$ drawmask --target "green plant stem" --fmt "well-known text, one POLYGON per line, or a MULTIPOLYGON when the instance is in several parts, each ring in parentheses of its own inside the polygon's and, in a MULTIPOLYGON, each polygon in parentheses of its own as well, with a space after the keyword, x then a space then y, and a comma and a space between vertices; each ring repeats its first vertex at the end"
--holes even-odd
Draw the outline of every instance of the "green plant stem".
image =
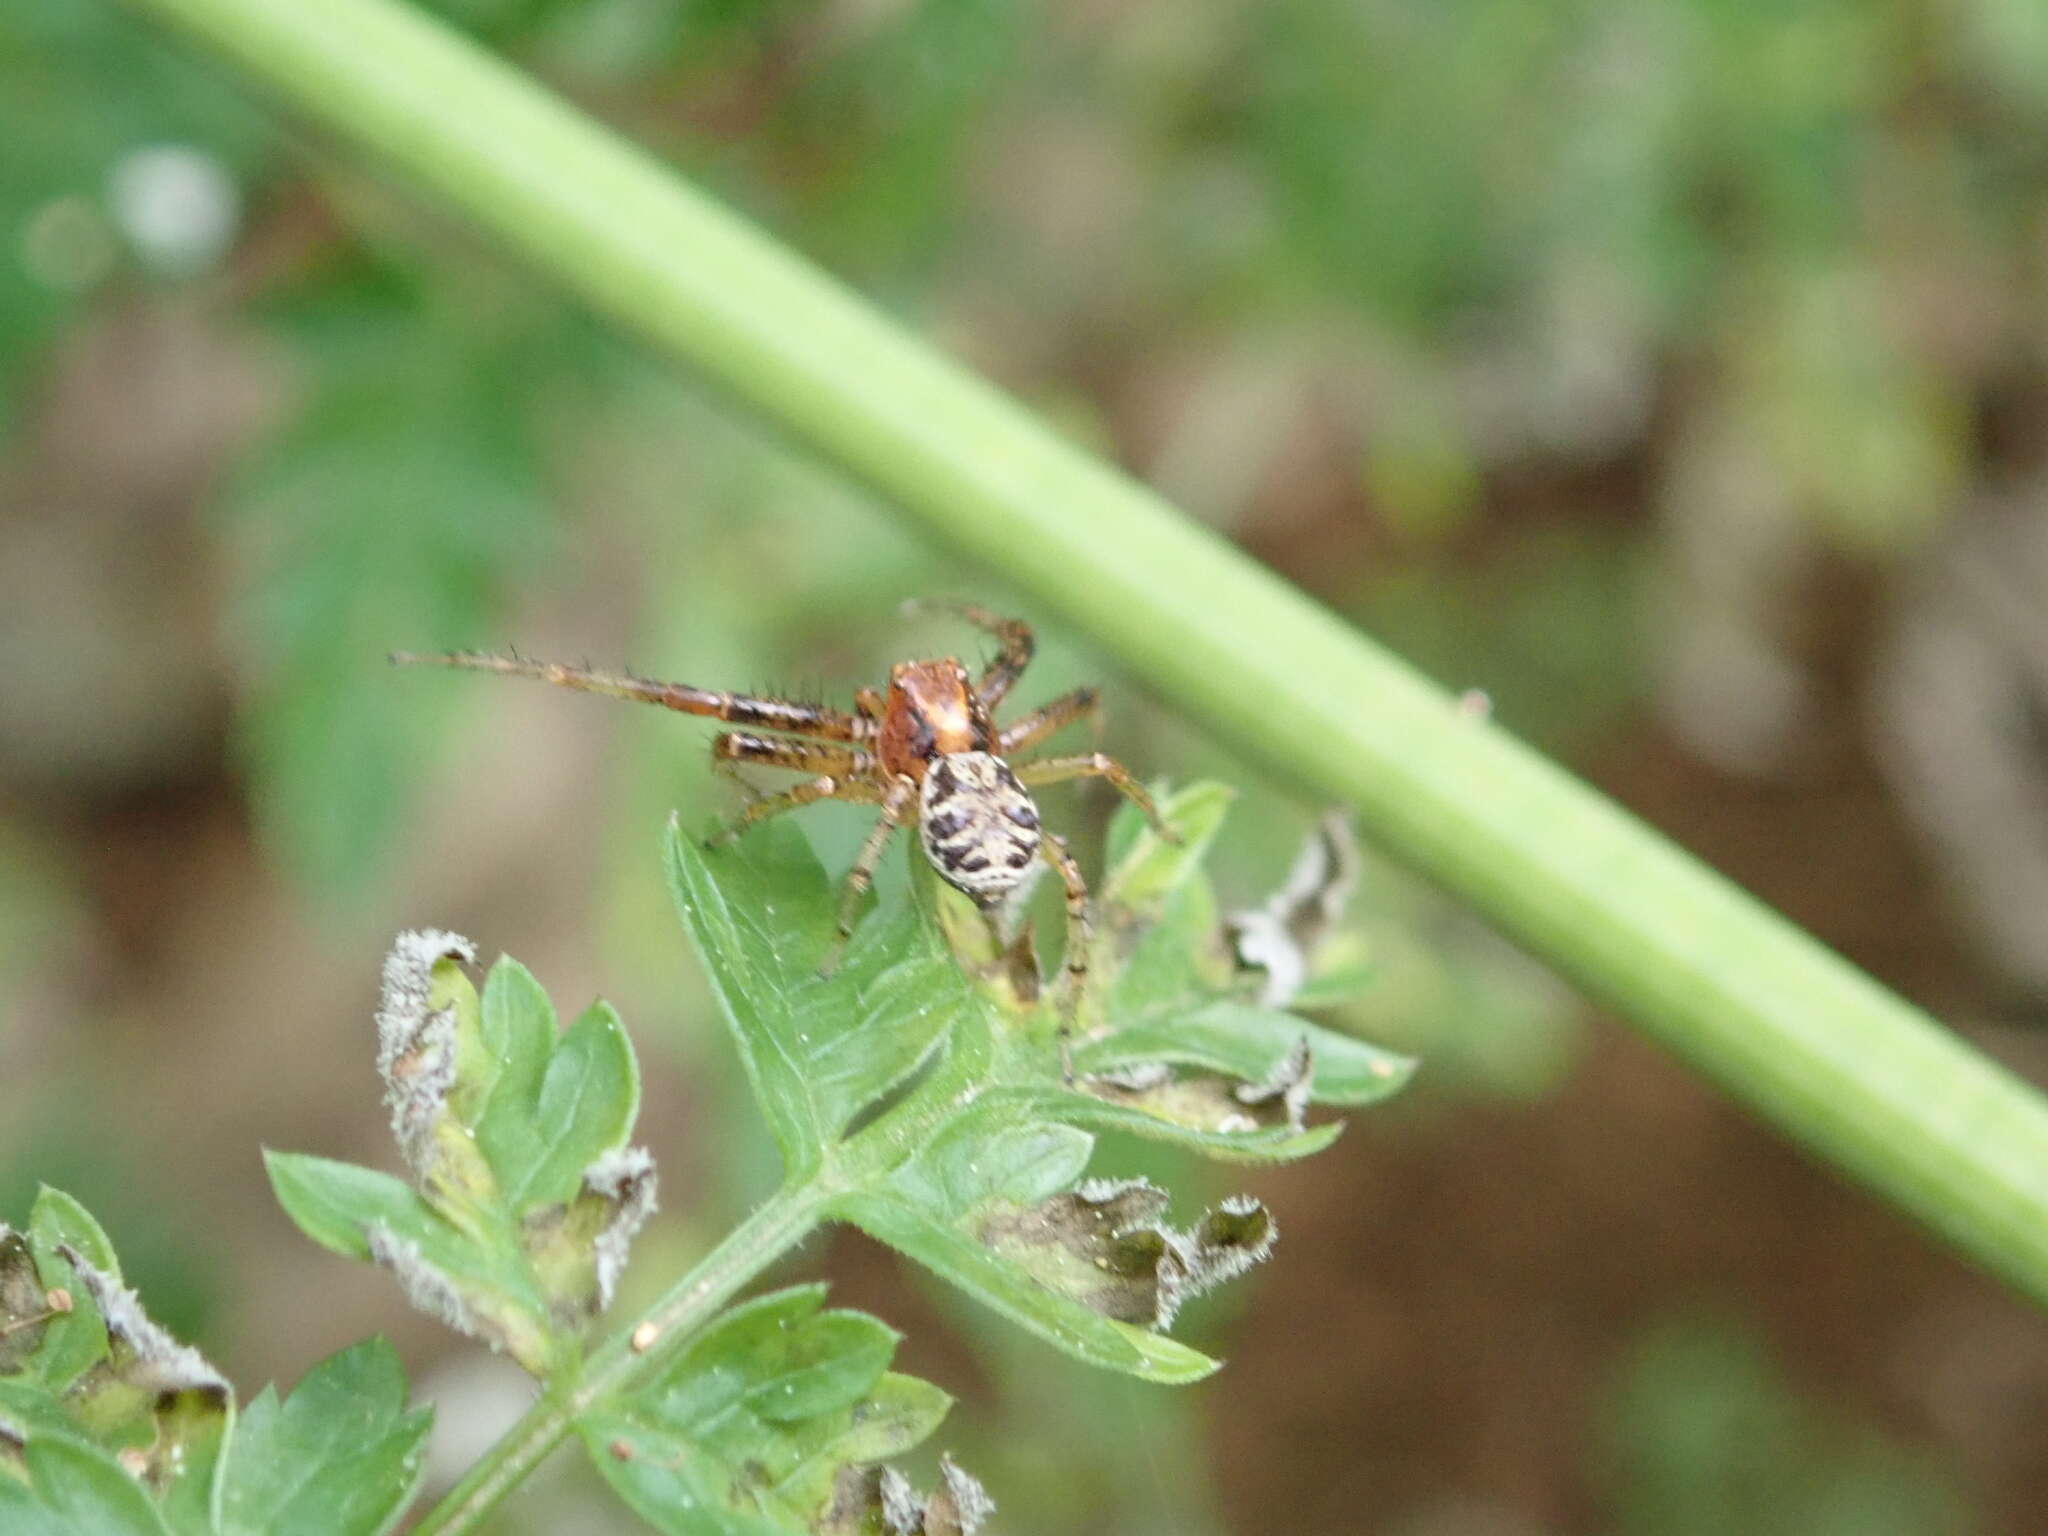
POLYGON ((657 1373, 710 1317, 745 1284, 797 1244, 818 1224, 830 1192, 817 1185, 786 1186, 736 1228, 636 1321, 609 1338, 569 1383, 545 1393, 522 1417, 413 1528, 412 1536, 453 1536, 470 1531, 550 1453, 594 1404, 657 1373), (653 1340, 645 1349, 634 1348, 635 1337, 653 1340))
POLYGON ((389 0, 130 0, 207 42, 349 142, 401 166, 442 205, 465 212, 573 294, 724 384, 761 414, 885 493, 904 513, 1097 636, 1165 699, 1313 794, 1353 807, 1373 840, 1446 886, 1730 1091, 2036 1299, 2048 1301, 2048 1108, 2024 1085, 1751 898, 1492 725, 1468 717, 1410 669, 1138 484, 1059 439, 1029 414, 640 152, 458 36, 389 0))

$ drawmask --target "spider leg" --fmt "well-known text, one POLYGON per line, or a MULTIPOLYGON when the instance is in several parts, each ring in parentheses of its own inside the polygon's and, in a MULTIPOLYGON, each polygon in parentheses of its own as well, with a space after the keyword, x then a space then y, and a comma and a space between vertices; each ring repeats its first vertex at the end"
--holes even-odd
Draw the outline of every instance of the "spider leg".
POLYGON ((1016 777, 1026 785, 1048 784, 1083 777, 1103 777, 1142 812, 1155 833, 1169 843, 1179 844, 1182 840, 1178 833, 1163 821, 1150 795, 1120 763, 1101 752, 1011 765, 1016 777))
POLYGON ((1100 698, 1098 690, 1092 687, 1084 687, 1063 695, 1011 724, 999 732, 995 755, 1006 757, 1036 745, 1047 737, 1071 723, 1087 717, 1100 732, 1100 698))
POLYGON ((872 771, 873 759, 869 753, 837 744, 759 737, 741 731, 718 734, 711 747, 714 766, 729 771, 732 764, 744 763, 837 776, 860 777, 872 771))
POLYGON ((831 743, 758 737, 744 732, 720 733, 711 744, 713 770, 737 785, 749 806, 762 800, 763 794, 738 771, 737 765, 743 763, 850 778, 864 777, 872 771, 872 757, 868 753, 831 743))
POLYGON ((1007 693, 1029 664, 1035 654, 1035 640, 1032 629, 1022 620, 1003 618, 978 605, 928 600, 911 600, 903 605, 903 613, 938 612, 951 614, 994 635, 1002 648, 985 670, 975 689, 976 697, 985 709, 992 709, 1007 693))
POLYGON ((395 652, 389 659, 399 665, 431 665, 525 677, 581 691, 597 693, 744 725, 845 742, 867 740, 873 733, 872 722, 851 714, 801 702, 702 689, 687 684, 658 681, 582 667, 536 661, 514 655, 477 652, 422 654, 395 652))
POLYGON ((759 799, 746 806, 737 817, 706 839, 705 847, 716 847, 732 840, 759 821, 829 798, 861 803, 874 801, 878 794, 870 781, 827 774, 780 793, 759 799))
POLYGON ((907 777, 898 777, 881 797, 881 814, 859 851, 843 882, 835 937, 820 966, 820 975, 828 975, 836 968, 853 933, 860 899, 872 884, 873 872, 894 833, 898 830, 916 792, 915 782, 907 777))
POLYGON ((1058 872, 1065 889, 1067 928, 1064 959, 1066 986, 1060 1005, 1058 1040, 1062 1079, 1067 1086, 1073 1086, 1072 1035, 1086 983, 1093 940, 1093 922, 1087 887, 1077 861, 1071 856, 1064 838, 1049 834, 1040 841, 1040 856, 1058 872))

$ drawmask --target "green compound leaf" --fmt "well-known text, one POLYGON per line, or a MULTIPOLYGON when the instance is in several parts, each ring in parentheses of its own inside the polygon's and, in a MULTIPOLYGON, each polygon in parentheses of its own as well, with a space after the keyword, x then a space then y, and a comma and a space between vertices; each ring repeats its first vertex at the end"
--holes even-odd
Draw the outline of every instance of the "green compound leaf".
MULTIPOLYGON (((212 1536, 214 1499, 235 1411, 228 1383, 197 1353, 151 1322, 135 1294, 122 1285, 112 1245, 87 1211, 63 1193, 45 1189, 37 1200, 26 1236, 0 1226, 0 1322, 12 1347, 0 1354, 0 1482, 18 1488, 8 1470, 26 1475, 37 1496, 34 1521, 56 1510, 96 1508, 106 1500, 98 1467, 111 1456, 123 1482, 142 1494, 153 1528, 166 1528, 182 1536, 212 1536)), ((126 1529, 124 1514, 98 1507, 109 1529, 126 1529)))
POLYGON ((456 1227, 402 1180, 354 1165, 300 1154, 265 1152, 266 1164, 278 1201, 306 1235, 343 1256, 376 1262, 393 1271, 412 1304, 455 1330, 484 1340, 538 1373, 546 1369, 560 1340, 550 1321, 549 1304, 515 1236, 500 1229, 479 1234, 456 1227))
POLYGON ((113 1454, 81 1439, 40 1433, 30 1437, 21 1457, 28 1481, 22 1483, 0 1471, 0 1529, 12 1536, 174 1536, 140 1482, 122 1467, 113 1454))
POLYGON ((1398 1092, 1415 1070, 1414 1059, 1392 1053, 1286 1013, 1222 998, 1182 1011, 1170 1011, 1125 1027, 1075 1053, 1077 1071, 1096 1072, 1152 1061, 1199 1067, 1255 1084, 1273 1077, 1304 1039, 1309 1045, 1313 1067, 1311 1097, 1315 1102, 1364 1107, 1398 1092))
POLYGON ((1237 792, 1227 786, 1207 780, 1157 798, 1161 819, 1179 835, 1180 843, 1170 843, 1161 838, 1131 805, 1122 808, 1113 824, 1110 841, 1111 872, 1102 889, 1101 903, 1114 922, 1117 914, 1157 915, 1170 895, 1197 874, 1237 792))
POLYGON ((446 933, 402 934, 386 967, 379 1061, 399 1143, 418 1188, 386 1174, 298 1154, 268 1154, 271 1177, 280 1201, 309 1236, 338 1253, 390 1267, 416 1307, 508 1353, 541 1376, 572 1351, 576 1335, 609 1299, 634 1232, 652 1209, 654 1178, 648 1155, 627 1144, 640 1103, 637 1066, 622 1024, 609 1005, 595 1004, 558 1037, 554 1007, 530 972, 507 958, 494 965, 480 997, 459 964, 471 954, 467 942, 446 933))
POLYGON ((915 901, 869 923, 834 976, 817 974, 834 926, 835 894, 795 826, 771 822, 709 855, 670 828, 668 862, 677 897, 794 1178, 822 1177, 843 1186, 826 1209, 927 1266, 1012 1320, 1081 1359, 1148 1379, 1181 1382, 1205 1376, 1217 1363, 1162 1335, 1181 1301, 1265 1258, 1273 1223, 1256 1201, 1229 1200, 1188 1231, 1166 1225, 1163 1191, 1083 1182, 1097 1129, 1115 1129, 1184 1146, 1220 1160, 1273 1163, 1327 1147, 1341 1126, 1303 1123, 1311 1096, 1353 1105, 1377 1101, 1402 1084, 1411 1066, 1406 1060, 1248 1000, 1200 866, 1233 796, 1226 787, 1200 783, 1161 797, 1161 813, 1181 837, 1169 842, 1133 816, 1116 833, 1122 853, 1105 886, 1075 1081, 1061 1073, 1059 990, 1034 1005, 980 922, 920 870, 915 901))
POLYGON ((310 1155, 265 1150, 264 1159, 276 1198, 304 1234, 335 1253, 365 1261, 372 1256, 367 1232, 380 1225, 436 1249, 455 1240, 455 1234, 437 1231, 438 1218, 412 1188, 393 1176, 351 1164, 310 1155))
POLYGON ((379 1338, 346 1348, 313 1368, 282 1404, 274 1388, 266 1388, 240 1416, 221 1499, 220 1536, 375 1536, 389 1529, 408 1505, 423 1473, 422 1448, 432 1418, 428 1409, 408 1410, 406 1381, 394 1351, 379 1338))
POLYGON ((1252 1000, 1253 979, 1240 974, 1224 937, 1217 901, 1193 854, 1215 836, 1230 796, 1217 785, 1196 784, 1162 800, 1162 813, 1185 840, 1179 848, 1158 837, 1133 811, 1121 813, 1111 844, 1124 850, 1107 884, 1098 965, 1113 975, 1101 1021, 1074 1055, 1080 1093, 1100 1106, 1077 1103, 1074 1093, 1032 1099, 1035 1111, 1070 1123, 1121 1129, 1230 1160, 1279 1161, 1307 1155, 1329 1143, 1335 1128, 1306 1126, 1304 1112, 1310 1102, 1356 1107, 1376 1103, 1402 1087, 1414 1071, 1414 1061, 1252 1000))
POLYGON ((61 1191, 44 1186, 40 1191, 30 1214, 29 1239, 42 1286, 62 1288, 72 1297, 72 1312, 52 1321, 36 1354, 33 1371, 54 1390, 66 1387, 91 1365, 105 1356, 109 1345, 103 1318, 62 1251, 68 1248, 111 1277, 119 1279, 118 1259, 103 1229, 79 1202, 61 1191))
POLYGON ((671 890, 704 962, 753 1087, 793 1177, 816 1168, 855 1119, 911 1076, 947 1036, 979 1025, 987 1009, 964 983, 954 960, 907 906, 891 918, 864 924, 831 977, 818 972, 835 928, 836 896, 799 829, 786 822, 765 823, 731 845, 707 853, 672 821, 666 844, 671 890))
POLYGON ((0 1488, 8 1484, 7 1469, 20 1470, 20 1462, 8 1460, 8 1452, 37 1438, 79 1440, 87 1433, 57 1395, 24 1375, 0 1376, 0 1488))
POLYGON ((660 1530, 696 1536, 762 1536, 815 1529, 833 1501, 843 1473, 909 1450, 929 1436, 951 1406, 947 1395, 926 1383, 886 1371, 898 1336, 873 1318, 851 1311, 821 1311, 825 1287, 809 1284, 768 1295, 733 1308, 707 1328, 674 1362, 637 1390, 609 1399, 581 1420, 581 1433, 595 1463, 628 1504, 660 1530))
POLYGON ((1012 1123, 1000 1111, 963 1115, 949 1124, 890 1180, 892 1189, 942 1219, 955 1220, 992 1198, 1026 1204, 1041 1200, 1069 1187, 1081 1177, 1093 1152, 1094 1138, 1068 1125, 1012 1123))
POLYGON ((473 1133, 488 1162, 498 1169, 514 1168, 531 1160, 532 1127, 528 1124, 557 1039, 558 1021, 551 999, 526 967, 509 957, 502 957, 491 968, 479 1001, 458 968, 454 971, 457 1007, 457 1074, 449 1096, 450 1119, 473 1133))
MULTIPOLYGON (((637 1117, 639 1098, 637 1065, 620 1019, 608 1004, 597 1003, 576 1020, 554 1048, 531 1101, 517 1100, 516 1135, 501 1130, 485 1145, 499 1179, 501 1197, 511 1209, 526 1210, 535 1204, 565 1202, 575 1195, 585 1170, 607 1151, 625 1144, 637 1117)), ((509 1117, 501 1112, 492 1119, 499 1126, 509 1117)), ((509 1096, 500 1094, 496 1105, 506 1105, 509 1096)))
POLYGON ((1182 1383, 1202 1379, 1218 1368, 1219 1362, 1156 1332, 1110 1319, 1037 1281, 1025 1270, 953 1224, 941 1220, 902 1197, 879 1193, 844 1196, 834 1204, 834 1214, 923 1264, 1008 1319, 1083 1361, 1161 1383, 1182 1383))
MULTIPOLYGON (((1170 1090, 1135 1096, 1134 1103, 1115 1102, 1095 1094, 1047 1087, 991 1090, 988 1103, 1021 1114, 1074 1126, 1125 1132, 1138 1138, 1181 1147, 1220 1162, 1260 1165, 1294 1161, 1324 1150, 1342 1134, 1342 1122, 1330 1122, 1295 1130, 1284 1124, 1218 1131, 1174 1118, 1182 1109, 1170 1090)), ((1187 1095, 1188 1115, 1212 1118, 1219 1105, 1218 1088, 1227 1093, 1228 1084, 1199 1083, 1187 1095)))
MULTIPOLYGON (((100 1354, 66 1384, 37 1371, 33 1353, 0 1358, 0 1532, 63 1532, 70 1536, 146 1531, 178 1536, 376 1536, 394 1526, 417 1485, 428 1414, 407 1411, 405 1380, 390 1346, 373 1339, 316 1366, 284 1406, 269 1389, 238 1419, 227 1384, 202 1358, 149 1321, 135 1295, 120 1284, 104 1234, 75 1200, 45 1190, 35 1216, 46 1238, 61 1245, 61 1278, 77 1315, 102 1319, 100 1354)), ((282 1158, 275 1174, 305 1205, 368 1205, 383 1192, 282 1158)), ((45 1294, 20 1283, 28 1243, 0 1228, 0 1291, 12 1316, 16 1302, 45 1294)))

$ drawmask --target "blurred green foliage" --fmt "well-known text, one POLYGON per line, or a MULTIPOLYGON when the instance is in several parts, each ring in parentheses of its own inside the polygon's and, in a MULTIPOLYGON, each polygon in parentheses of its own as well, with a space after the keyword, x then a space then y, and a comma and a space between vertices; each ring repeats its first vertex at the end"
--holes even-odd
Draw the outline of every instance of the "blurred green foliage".
POLYGON ((1712 1536, 1733 1531, 1759 1536, 1956 1536, 1980 1528, 1964 1498, 1933 1456, 1800 1397, 1755 1332, 1726 1318, 1674 1315, 1644 1331, 1609 1394, 1599 1448, 1614 1511, 1614 1536, 1712 1536))
POLYGON ((432 702, 371 664, 409 633, 429 647, 464 644, 493 622, 515 577, 532 572, 555 539, 540 463, 553 373, 534 362, 563 347, 565 324, 541 305, 433 282, 431 275, 363 255, 320 273, 266 311, 266 319, 303 367, 306 394, 287 422, 257 452, 230 489, 228 533, 251 572, 239 636, 257 677, 244 737, 260 817, 276 843, 318 886, 355 888, 399 830, 420 744, 434 735, 432 702))
POLYGON ((175 140, 201 147, 238 177, 251 180, 265 173, 277 137, 255 108, 161 40, 109 7, 86 0, 25 0, 0 17, 0 100, 7 102, 9 146, 0 181, 0 400, 0 435, 12 429, 20 412, 23 392, 46 362, 47 348, 82 307, 148 280, 147 270, 115 221, 108 182, 123 157, 149 144, 175 140))

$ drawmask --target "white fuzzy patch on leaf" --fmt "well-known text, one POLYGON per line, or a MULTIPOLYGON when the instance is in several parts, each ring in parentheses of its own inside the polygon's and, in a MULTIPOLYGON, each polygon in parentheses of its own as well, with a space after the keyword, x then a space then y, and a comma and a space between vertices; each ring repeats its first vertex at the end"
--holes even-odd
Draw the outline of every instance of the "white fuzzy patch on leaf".
POLYGON ((1245 969, 1265 972, 1259 1001, 1268 1008, 1287 1007, 1306 982, 1317 950, 1339 923, 1359 880, 1360 858, 1349 818, 1339 810, 1326 813, 1305 841, 1285 880, 1261 907, 1232 913, 1226 920, 1239 962, 1245 969))
POLYGON ((878 1488, 884 1525, 895 1536, 920 1536, 923 1526, 922 1500, 909 1480, 894 1467, 884 1467, 880 1474, 878 1488))
POLYGON ((1109 1318, 1168 1329, 1184 1302, 1247 1270, 1271 1254, 1275 1225, 1262 1203, 1242 1195, 1226 1201, 1190 1231, 1174 1227, 1164 1220, 1170 1198, 1166 1191, 1143 1180, 1090 1179, 1069 1192, 1029 1206, 996 1207, 982 1219, 981 1240, 1020 1265, 1040 1281, 1109 1318))
POLYGON ((444 1273, 425 1258, 418 1244, 379 1223, 366 1227, 365 1238, 373 1261, 393 1272, 412 1307, 441 1322, 453 1330, 488 1344, 495 1351, 504 1349, 506 1341, 495 1328, 487 1326, 460 1291, 444 1273))
POLYGON ((463 936, 440 930, 416 930, 400 933, 384 962, 380 1005, 376 1018, 379 1046, 377 1068, 385 1083, 393 1133, 409 1166, 423 1177, 431 1170, 434 1150, 434 1133, 456 1076, 455 1020, 452 1009, 430 1009, 433 969, 445 958, 474 963, 475 947, 463 936))
POLYGON ((942 1453, 940 1460, 941 1481, 927 1507, 926 1536, 936 1536, 932 1527, 941 1520, 945 1520, 963 1536, 973 1536, 995 1511, 995 1503, 979 1481, 959 1467, 948 1454, 942 1453))
POLYGON ((1240 1103, 1254 1107, 1278 1101, 1283 1108, 1288 1128, 1302 1130, 1312 1091, 1314 1060, 1308 1037, 1305 1033, 1297 1044, 1260 1084, 1238 1084, 1232 1095, 1240 1103))
POLYGON ((110 1335, 122 1342, 132 1353, 132 1362, 121 1374, 126 1381, 160 1395, 192 1391, 225 1401, 231 1391, 228 1381, 197 1350, 182 1344, 148 1318, 135 1293, 99 1269, 69 1244, 58 1244, 58 1251, 75 1272, 102 1316, 110 1335))
POLYGON ((588 1165, 583 1174, 583 1186, 613 1203, 613 1213, 593 1243, 598 1310, 609 1306, 617 1281, 625 1268, 633 1239, 655 1211, 658 1182, 654 1161, 647 1149, 629 1145, 606 1153, 588 1165))

